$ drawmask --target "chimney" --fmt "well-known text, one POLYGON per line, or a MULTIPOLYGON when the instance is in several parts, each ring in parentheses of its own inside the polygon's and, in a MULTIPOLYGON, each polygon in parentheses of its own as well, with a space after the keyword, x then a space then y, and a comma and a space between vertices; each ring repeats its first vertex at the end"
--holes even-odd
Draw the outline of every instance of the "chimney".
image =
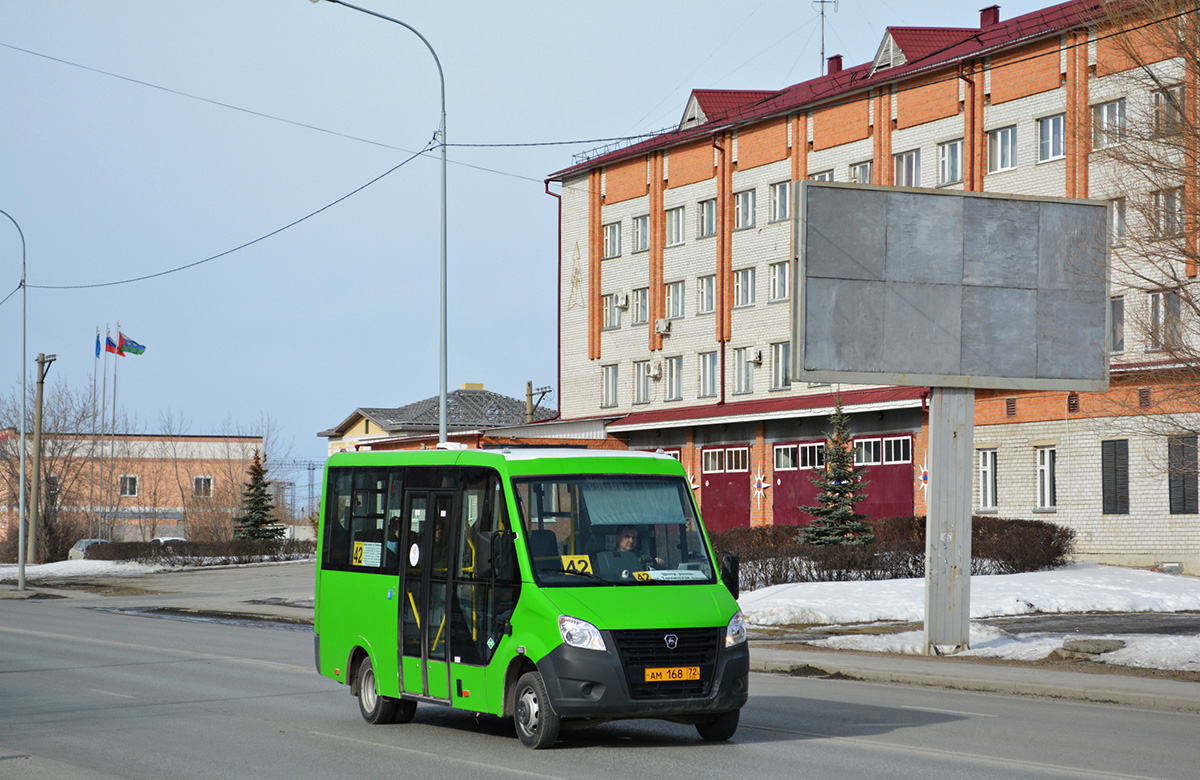
POLYGON ((1000 20, 1000 5, 993 5, 980 10, 980 29, 984 29, 999 24, 1000 20))
POLYGON ((832 75, 841 72, 842 68, 842 55, 836 54, 827 58, 827 74, 832 75))

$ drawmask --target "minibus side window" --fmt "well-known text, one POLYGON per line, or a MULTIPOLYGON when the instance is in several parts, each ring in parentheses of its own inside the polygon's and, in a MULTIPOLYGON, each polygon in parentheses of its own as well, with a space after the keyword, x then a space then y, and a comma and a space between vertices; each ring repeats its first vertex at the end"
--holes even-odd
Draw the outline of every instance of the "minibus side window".
POLYGON ((349 527, 352 477, 353 473, 351 469, 331 469, 328 478, 324 516, 324 553, 322 557, 322 568, 335 570, 346 568, 349 558, 349 527))
POLYGON ((384 566, 386 493, 388 486, 388 475, 386 469, 339 469, 331 473, 327 499, 325 523, 325 554, 322 565, 324 569, 379 573, 384 566))

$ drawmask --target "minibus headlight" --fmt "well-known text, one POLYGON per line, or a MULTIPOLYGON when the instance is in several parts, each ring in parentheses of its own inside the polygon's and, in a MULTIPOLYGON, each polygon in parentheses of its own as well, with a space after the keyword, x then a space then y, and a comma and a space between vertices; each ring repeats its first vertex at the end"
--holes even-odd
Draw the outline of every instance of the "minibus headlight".
POLYGON ((606 645, 598 629, 590 623, 570 616, 563 615, 558 618, 558 624, 563 641, 568 645, 576 647, 601 651, 606 651, 606 645))
POLYGON ((725 642, 726 647, 732 647, 746 642, 746 633, 744 621, 741 611, 738 611, 730 620, 727 627, 725 642))

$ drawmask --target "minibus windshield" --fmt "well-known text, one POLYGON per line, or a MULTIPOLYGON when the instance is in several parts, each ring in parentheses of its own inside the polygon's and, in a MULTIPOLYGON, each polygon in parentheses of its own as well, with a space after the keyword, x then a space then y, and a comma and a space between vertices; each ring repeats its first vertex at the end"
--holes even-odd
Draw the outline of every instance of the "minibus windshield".
POLYGON ((680 477, 644 475, 602 474, 524 478, 513 480, 524 538, 538 583, 553 586, 592 586, 715 583, 714 570, 696 517, 688 484, 680 477))

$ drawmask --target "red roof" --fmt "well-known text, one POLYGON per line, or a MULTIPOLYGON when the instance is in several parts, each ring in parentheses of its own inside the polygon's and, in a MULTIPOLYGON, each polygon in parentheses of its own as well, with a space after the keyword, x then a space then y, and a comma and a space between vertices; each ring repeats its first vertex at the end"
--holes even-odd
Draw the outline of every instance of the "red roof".
MULTIPOLYGON (((832 407, 837 394, 831 392, 818 394, 700 406, 682 407, 633 413, 611 423, 615 427, 666 423, 694 420, 700 423, 711 418, 736 417, 751 417, 789 411, 800 411, 832 407)), ((840 396, 843 407, 849 412, 853 412, 855 406, 917 400, 928 392, 927 387, 891 386, 893 387, 857 389, 842 391, 840 396)))
POLYGON ((923 71, 949 67, 962 61, 1083 26, 1104 14, 1101 0, 1071 0, 981 29, 949 28, 889 28, 897 45, 904 51, 907 63, 871 74, 872 62, 848 68, 832 75, 826 75, 773 92, 718 90, 697 91, 714 95, 714 108, 719 106, 725 110, 716 121, 702 103, 709 122, 688 129, 669 131, 624 148, 598 156, 554 173, 548 178, 555 180, 654 150, 674 146, 699 137, 707 137, 717 131, 832 101, 872 87, 897 82, 923 71), (757 99, 737 100, 735 95, 758 95, 757 99), (716 95, 729 95, 728 101, 716 95))
POLYGON ((708 121, 712 121, 736 109, 741 108, 776 95, 778 91, 732 90, 713 90, 695 89, 692 94, 708 121))

